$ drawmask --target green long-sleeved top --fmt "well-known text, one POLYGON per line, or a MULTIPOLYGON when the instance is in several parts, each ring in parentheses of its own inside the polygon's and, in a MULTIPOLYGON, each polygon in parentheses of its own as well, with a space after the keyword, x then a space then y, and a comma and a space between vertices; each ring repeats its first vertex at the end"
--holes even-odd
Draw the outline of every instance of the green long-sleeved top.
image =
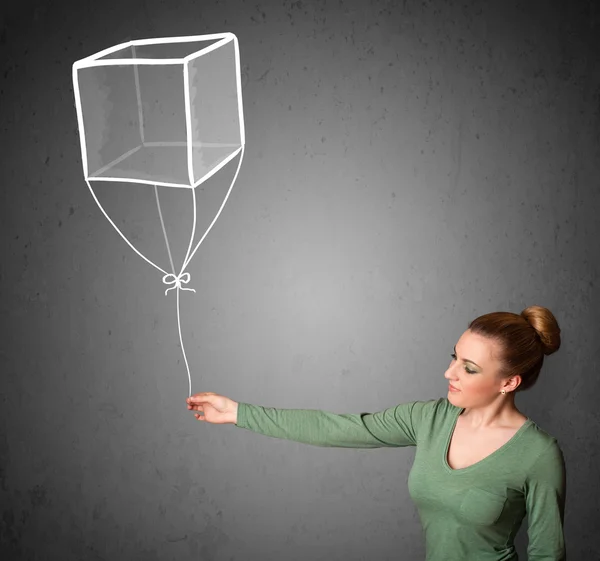
POLYGON ((435 400, 408 402, 375 413, 339 414, 318 410, 270 408, 239 402, 236 426, 268 436, 323 447, 370 448, 416 446, 415 459, 408 478, 409 493, 417 508, 424 530, 426 545, 426 561, 518 561, 514 539, 526 514, 528 519, 528 561, 566 561, 563 527, 566 489, 566 473, 563 455, 556 439, 545 432, 529 419, 507 443, 483 460, 463 469, 452 469, 447 462, 447 452, 457 419, 463 410, 451 404, 446 397, 435 400))

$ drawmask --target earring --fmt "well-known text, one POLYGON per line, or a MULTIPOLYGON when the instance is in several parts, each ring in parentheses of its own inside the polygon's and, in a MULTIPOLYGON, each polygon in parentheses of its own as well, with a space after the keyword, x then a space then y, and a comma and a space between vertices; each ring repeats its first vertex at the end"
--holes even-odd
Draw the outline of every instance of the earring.
POLYGON ((506 392, 503 388, 503 390, 501 390, 501 392, 503 395, 507 393, 506 392))

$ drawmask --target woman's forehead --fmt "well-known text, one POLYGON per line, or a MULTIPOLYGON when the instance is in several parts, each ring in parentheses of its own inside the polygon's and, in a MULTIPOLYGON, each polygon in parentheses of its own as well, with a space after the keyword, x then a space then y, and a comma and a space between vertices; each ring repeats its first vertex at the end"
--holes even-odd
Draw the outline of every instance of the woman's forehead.
POLYGON ((498 343, 490 338, 477 334, 467 330, 461 336, 455 347, 457 352, 461 358, 473 361, 481 365, 485 362, 489 364, 497 360, 498 350, 498 343))

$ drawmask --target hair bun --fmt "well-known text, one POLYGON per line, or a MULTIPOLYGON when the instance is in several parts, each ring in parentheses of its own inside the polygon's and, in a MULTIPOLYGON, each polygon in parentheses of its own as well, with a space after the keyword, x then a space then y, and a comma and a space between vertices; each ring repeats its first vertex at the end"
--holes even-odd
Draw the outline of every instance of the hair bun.
POLYGON ((542 343, 543 347, 543 351, 546 356, 554 353, 560 348, 561 342, 560 334, 561 332, 555 317, 549 309, 539 306, 531 306, 521 311, 521 316, 533 327, 542 343))

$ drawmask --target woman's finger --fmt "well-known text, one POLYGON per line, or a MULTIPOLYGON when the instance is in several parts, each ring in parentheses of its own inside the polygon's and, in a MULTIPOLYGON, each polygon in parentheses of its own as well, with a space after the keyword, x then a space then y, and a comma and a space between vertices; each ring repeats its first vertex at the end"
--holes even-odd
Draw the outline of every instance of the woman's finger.
POLYGON ((192 402, 201 401, 207 397, 208 396, 212 396, 217 395, 213 392, 200 392, 202 393, 198 393, 191 395, 188 399, 192 401, 192 402))

